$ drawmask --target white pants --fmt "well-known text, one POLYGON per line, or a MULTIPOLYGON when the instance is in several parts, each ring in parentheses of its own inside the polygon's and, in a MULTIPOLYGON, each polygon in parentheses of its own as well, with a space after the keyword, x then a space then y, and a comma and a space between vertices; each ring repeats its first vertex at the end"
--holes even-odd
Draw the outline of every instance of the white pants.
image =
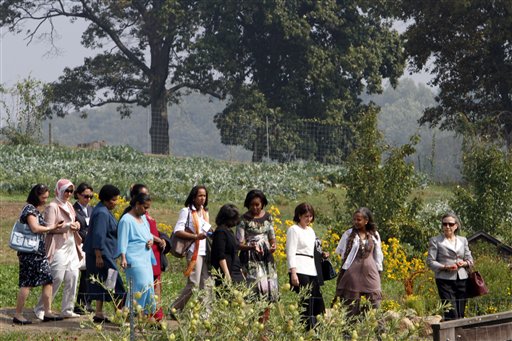
MULTIPOLYGON (((53 291, 52 296, 52 303, 62 283, 63 284, 62 299, 61 309, 61 313, 66 314, 73 312, 76 292, 79 275, 79 269, 70 270, 60 269, 54 269, 52 266, 51 272, 53 279, 52 287, 53 291)), ((44 315, 44 310, 42 301, 42 297, 40 297, 39 301, 33 311, 37 314, 43 312, 44 315)))
MULTIPOLYGON (((193 293, 193 289, 199 287, 199 289, 206 289, 206 294, 203 301, 208 302, 211 289, 213 284, 208 273, 208 269, 205 256, 198 256, 195 266, 187 280, 186 286, 184 287, 179 296, 176 300, 172 305, 172 307, 178 310, 182 310, 188 301, 191 297, 193 293)), ((192 252, 187 252, 187 265, 191 260, 192 256, 192 252)))

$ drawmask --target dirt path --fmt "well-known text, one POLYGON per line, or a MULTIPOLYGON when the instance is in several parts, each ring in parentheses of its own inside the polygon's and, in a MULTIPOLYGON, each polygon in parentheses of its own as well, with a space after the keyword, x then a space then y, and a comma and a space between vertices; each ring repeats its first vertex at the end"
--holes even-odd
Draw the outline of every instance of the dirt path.
MULTIPOLYGON (((15 308, 0 308, 0 340, 2 333, 18 331, 47 334, 59 335, 58 339, 62 339, 79 340, 78 336, 83 336, 84 333, 89 334, 95 334, 97 332, 88 321, 90 316, 82 316, 78 318, 72 318, 54 322, 43 322, 37 319, 32 311, 29 309, 24 309, 24 316, 33 322, 29 325, 16 325, 11 322, 15 312, 15 308)), ((119 330, 119 327, 113 324, 104 324, 102 328, 105 331, 110 331, 115 332, 119 330)), ((177 321, 166 321, 169 329, 177 326, 177 321)))

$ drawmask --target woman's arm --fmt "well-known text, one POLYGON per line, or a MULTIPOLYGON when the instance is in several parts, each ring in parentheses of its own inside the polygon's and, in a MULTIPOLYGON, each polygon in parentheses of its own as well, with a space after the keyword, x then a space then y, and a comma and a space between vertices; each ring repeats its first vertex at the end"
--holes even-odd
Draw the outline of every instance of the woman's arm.
POLYGON ((373 255, 379 272, 383 272, 383 261, 384 257, 383 255, 381 241, 380 236, 377 231, 376 234, 376 238, 375 236, 376 241, 373 255))
POLYGON ((289 272, 291 275, 291 284, 294 286, 299 286, 299 282, 296 270, 297 264, 296 260, 296 256, 298 240, 298 236, 294 228, 295 227, 290 227, 287 231, 287 236, 285 250, 286 248, 287 261, 289 272))
POLYGON ((63 223, 58 224, 54 224, 47 226, 40 225, 36 216, 35 216, 31 214, 27 216, 26 220, 28 225, 33 233, 40 234, 48 232, 53 230, 57 228, 61 228, 63 225, 63 223))
POLYGON ((226 259, 223 259, 219 261, 219 263, 220 267, 223 272, 225 279, 227 282, 231 282, 231 278, 230 273, 228 268, 226 259))
POLYGON ((456 263, 460 267, 467 267, 472 266, 474 265, 474 261, 470 250, 469 248, 469 244, 467 239, 463 237, 459 237, 463 240, 464 250, 463 260, 456 263))

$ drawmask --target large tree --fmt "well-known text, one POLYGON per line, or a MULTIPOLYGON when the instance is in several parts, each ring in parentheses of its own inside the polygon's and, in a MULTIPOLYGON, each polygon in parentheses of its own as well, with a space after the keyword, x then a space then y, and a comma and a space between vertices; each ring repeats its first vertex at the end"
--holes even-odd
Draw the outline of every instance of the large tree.
POLYGON ((118 108, 122 115, 130 115, 130 105, 151 106, 151 149, 153 153, 165 154, 169 153, 169 144, 167 107, 169 102, 176 101, 180 94, 179 90, 184 88, 201 90, 207 92, 212 83, 208 70, 198 70, 193 68, 193 64, 184 62, 191 44, 197 39, 199 14, 197 0, 134 0, 130 1, 112 0, 95 1, 80 0, 4 0, 0 5, 0 25, 16 33, 25 34, 30 40, 44 32, 51 39, 55 34, 52 22, 56 17, 67 17, 72 22, 76 20, 84 20, 89 24, 82 36, 82 43, 85 47, 98 50, 98 54, 94 57, 85 59, 83 65, 73 68, 65 68, 62 76, 52 86, 53 104, 49 115, 57 114, 63 116, 72 110, 82 110, 83 108, 101 106, 108 103, 119 103, 118 108), (35 29, 24 30, 26 22, 35 22, 35 29), (185 65, 192 68, 186 71, 182 70, 185 65))
POLYGON ((429 108, 424 113, 421 122, 439 125, 443 128, 463 132, 468 122, 481 134, 493 137, 504 137, 510 148, 512 142, 512 3, 508 0, 475 0, 471 1, 461 0, 439 0, 433 1, 411 0, 403 0, 395 3, 400 18, 410 23, 405 32, 406 50, 410 58, 410 63, 414 71, 425 69, 433 75, 432 85, 439 87, 439 94, 437 98, 437 105, 429 108))
POLYGON ((221 132, 222 143, 240 145, 254 152, 253 160, 258 161, 266 154, 264 148, 266 128, 270 130, 270 137, 277 152, 273 158, 280 159, 293 149, 303 159, 310 157, 322 161, 338 161, 337 156, 348 156, 353 137, 350 126, 365 110, 359 97, 363 92, 378 93, 382 91, 383 79, 388 78, 394 86, 406 65, 398 33, 391 28, 391 22, 385 19, 389 15, 382 1, 333 0, 321 1, 304 0, 286 1, 271 0, 265 1, 211 0, 206 3, 208 10, 201 11, 203 15, 204 39, 200 42, 207 53, 203 55, 204 62, 211 63, 219 73, 230 94, 226 109, 215 117, 216 123, 221 132), (307 135, 305 127, 317 123, 325 134, 307 135), (280 123, 284 120, 296 122, 295 129, 285 129, 280 123), (330 147, 325 156, 325 145, 330 147))

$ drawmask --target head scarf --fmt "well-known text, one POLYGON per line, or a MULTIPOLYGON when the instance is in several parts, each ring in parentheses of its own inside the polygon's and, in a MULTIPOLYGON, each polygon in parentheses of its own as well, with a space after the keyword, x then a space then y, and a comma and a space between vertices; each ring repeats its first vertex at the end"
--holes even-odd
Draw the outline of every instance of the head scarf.
POLYGON ((66 190, 70 187, 74 187, 73 183, 70 180, 66 179, 59 179, 56 185, 55 192, 55 199, 60 207, 65 211, 71 214, 71 210, 70 208, 71 204, 65 199, 64 195, 66 190))

